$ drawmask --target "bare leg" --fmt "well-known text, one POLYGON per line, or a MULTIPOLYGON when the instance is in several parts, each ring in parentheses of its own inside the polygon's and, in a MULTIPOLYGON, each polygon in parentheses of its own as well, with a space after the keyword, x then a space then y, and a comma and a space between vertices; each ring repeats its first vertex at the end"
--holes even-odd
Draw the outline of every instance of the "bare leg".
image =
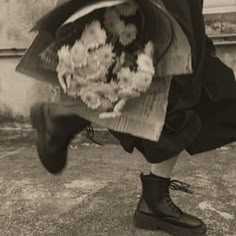
POLYGON ((166 161, 156 164, 151 164, 151 173, 154 175, 159 176, 165 178, 170 178, 173 170, 177 161, 179 156, 177 156, 175 157, 170 159, 166 161))
POLYGON ((151 164, 151 174, 145 175, 141 174, 142 190, 142 194, 140 199, 136 210, 134 216, 134 223, 136 227, 144 229, 155 230, 160 230, 160 229, 169 233, 172 235, 181 236, 185 235, 192 236, 206 236, 206 225, 198 218, 192 215, 186 213, 182 211, 179 207, 175 205, 171 198, 169 189, 173 186, 175 187, 174 189, 178 190, 187 191, 187 188, 183 182, 171 180, 171 175, 176 163, 178 159, 178 156, 175 157, 163 162, 156 164, 151 164))

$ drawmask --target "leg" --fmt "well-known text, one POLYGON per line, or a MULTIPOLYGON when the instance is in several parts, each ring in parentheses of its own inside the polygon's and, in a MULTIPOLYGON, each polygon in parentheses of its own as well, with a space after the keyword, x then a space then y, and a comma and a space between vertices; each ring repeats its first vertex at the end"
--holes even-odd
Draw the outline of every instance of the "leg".
POLYGON ((167 232, 173 235, 180 236, 206 236, 206 226, 201 220, 196 217, 183 212, 180 208, 175 205, 170 196, 169 191, 170 188, 174 188, 176 190, 180 190, 188 192, 188 186, 182 182, 174 180, 170 180, 171 175, 178 157, 173 158, 168 160, 157 164, 151 164, 151 175, 141 175, 142 189, 142 195, 140 199, 136 210, 134 216, 134 224, 139 228, 151 230, 162 230, 167 232))
POLYGON ((73 137, 79 132, 83 130, 89 123, 89 122, 72 113, 71 109, 68 109, 62 105, 52 104, 37 104, 31 108, 31 118, 33 127, 37 130, 37 149, 40 160, 43 165, 50 173, 55 174, 59 173, 63 170, 66 165, 67 159, 67 152, 68 146, 73 137))
POLYGON ((153 142, 146 140, 121 134, 113 133, 120 141, 125 150, 132 151, 132 146, 137 148, 143 155, 150 164, 150 174, 146 175, 141 174, 142 190, 142 194, 134 215, 134 224, 140 228, 152 230, 160 229, 177 236, 206 236, 206 226, 201 220, 180 210, 172 201, 169 193, 169 189, 174 189, 189 192, 186 184, 171 179, 171 175, 180 153, 196 138, 201 127, 200 121, 197 115, 191 111, 187 111, 176 117, 168 117, 168 123, 164 128, 161 136, 158 142, 153 142))
POLYGON ((151 174, 165 178, 170 178, 173 170, 178 159, 178 156, 175 157, 165 161, 158 164, 151 164, 151 174))
POLYGON ((128 135, 112 132, 115 137, 119 139, 124 149, 129 152, 132 152, 132 147, 136 147, 143 155, 150 165, 150 174, 146 175, 141 174, 142 190, 142 194, 134 215, 134 223, 136 227, 151 230, 162 230, 168 232, 173 235, 180 236, 206 236, 206 226, 201 220, 180 210, 172 201, 168 189, 181 190, 185 192, 190 192, 187 185, 179 181, 171 180, 171 176, 179 155, 184 149, 184 145, 187 146, 190 138, 195 139, 191 134, 199 128, 199 124, 198 119, 191 119, 190 122, 193 126, 190 126, 187 121, 183 129, 178 132, 174 131, 173 132, 165 128, 162 133, 159 142, 156 143, 128 135))

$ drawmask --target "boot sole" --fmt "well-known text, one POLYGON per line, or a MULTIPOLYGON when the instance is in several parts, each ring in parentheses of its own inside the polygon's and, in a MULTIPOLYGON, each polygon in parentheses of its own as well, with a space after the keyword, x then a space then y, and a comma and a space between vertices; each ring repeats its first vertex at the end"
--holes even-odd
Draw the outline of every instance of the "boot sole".
POLYGON ((45 127, 44 111, 43 110, 44 104, 38 104, 34 105, 31 109, 30 115, 31 117, 32 127, 36 129, 37 131, 42 132, 45 127))
POLYGON ((201 226, 197 228, 193 229, 184 229, 181 227, 179 227, 169 223, 156 218, 149 215, 147 215, 136 210, 133 220, 134 221, 134 225, 138 228, 154 231, 164 231, 174 236, 206 236, 206 228, 204 224, 201 226))
POLYGON ((66 166, 67 158, 67 150, 63 151, 60 151, 60 153, 50 154, 47 153, 46 148, 46 134, 47 130, 44 109, 45 108, 45 104, 35 104, 31 109, 31 117, 32 125, 37 131, 37 150, 40 161, 46 170, 52 174, 60 174, 65 167, 66 166))
POLYGON ((37 130, 37 148, 38 154, 43 165, 43 157, 46 156, 44 141, 45 139, 45 134, 46 124, 44 112, 44 104, 35 104, 31 109, 31 117, 32 127, 37 130))

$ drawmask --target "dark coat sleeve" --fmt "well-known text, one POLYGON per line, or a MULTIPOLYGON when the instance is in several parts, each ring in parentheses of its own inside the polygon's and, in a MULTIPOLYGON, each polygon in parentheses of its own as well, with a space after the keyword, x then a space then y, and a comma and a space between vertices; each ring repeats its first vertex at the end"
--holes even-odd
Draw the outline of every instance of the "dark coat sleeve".
POLYGON ((206 35, 203 14, 202 15, 203 1, 201 0, 163 0, 164 3, 169 11, 175 18, 181 26, 188 38, 192 50, 193 70, 193 74, 189 76, 178 76, 172 83, 173 90, 171 92, 171 97, 179 101, 174 103, 174 110, 180 110, 193 107, 197 105, 203 91, 206 92, 212 101, 219 101, 236 99, 236 84, 233 70, 224 64, 220 59, 216 57, 216 51, 212 40, 206 35))
POLYGON ((204 22, 202 12, 202 0, 162 0, 168 10, 173 16, 180 25, 187 37, 190 44, 192 56, 192 61, 193 73, 190 75, 186 75, 176 76, 172 81, 170 93, 169 97, 169 101, 168 112, 177 112, 182 110, 194 108, 198 103, 200 99, 202 91, 203 70, 205 58, 206 42, 206 38, 204 22))

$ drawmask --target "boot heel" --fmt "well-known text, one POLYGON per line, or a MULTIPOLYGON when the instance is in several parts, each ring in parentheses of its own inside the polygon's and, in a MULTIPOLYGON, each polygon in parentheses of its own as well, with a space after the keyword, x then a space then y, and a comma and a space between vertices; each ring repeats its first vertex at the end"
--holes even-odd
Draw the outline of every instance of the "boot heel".
POLYGON ((136 210, 133 219, 134 225, 138 228, 149 230, 153 230, 153 231, 157 230, 161 230, 162 229, 158 226, 157 219, 153 217, 140 212, 136 210))

